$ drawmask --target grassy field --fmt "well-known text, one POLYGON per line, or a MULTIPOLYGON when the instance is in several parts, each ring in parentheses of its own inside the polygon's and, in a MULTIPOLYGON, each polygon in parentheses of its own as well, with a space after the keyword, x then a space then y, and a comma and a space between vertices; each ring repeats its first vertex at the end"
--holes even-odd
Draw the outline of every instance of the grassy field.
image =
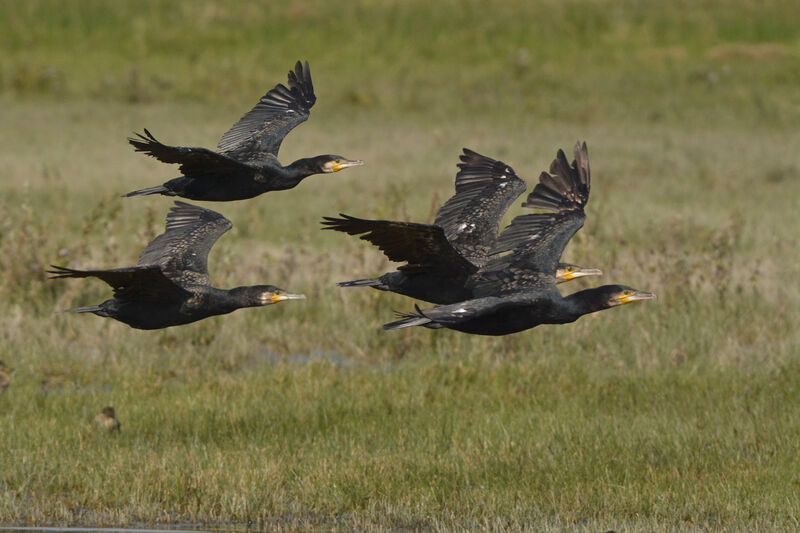
POLYGON ((800 527, 800 286, 800 151, 800 7, 793 1, 612 2, 608 1, 361 1, 335 7, 329 2, 104 2, 86 1, 0 3, 0 213, 0 359, 13 368, 11 385, 0 397, 0 525, 253 525, 264 528, 585 531, 794 531, 800 527), (601 283, 622 283, 658 293, 659 299, 588 316, 569 326, 546 326, 498 339, 421 329, 385 332, 379 326, 415 303, 397 295, 337 287, 334 282, 379 274, 394 267, 360 240, 318 229, 321 216, 342 212, 358 216, 427 221, 451 193, 459 152, 465 146, 505 161, 531 184, 560 148, 569 149, 578 138, 588 142, 594 180, 587 223, 568 246, 564 259, 604 270, 605 276, 562 286, 567 292, 601 283), (332 152, 368 162, 336 175, 311 177, 295 189, 228 204, 206 204, 235 223, 209 256, 212 281, 222 287, 267 282, 307 295, 309 300, 241 311, 179 328, 144 333, 99 317, 55 314, 56 310, 102 302, 111 293, 99 280, 46 281, 43 271, 51 263, 81 267, 128 266, 163 226, 170 198, 121 199, 119 194, 174 178, 177 170, 134 153, 124 138, 146 127, 166 143, 213 147, 221 134, 299 59, 310 60, 318 100, 309 121, 286 138, 281 160, 332 152), (114 405, 123 428, 118 436, 90 430, 89 421, 106 405, 114 405))

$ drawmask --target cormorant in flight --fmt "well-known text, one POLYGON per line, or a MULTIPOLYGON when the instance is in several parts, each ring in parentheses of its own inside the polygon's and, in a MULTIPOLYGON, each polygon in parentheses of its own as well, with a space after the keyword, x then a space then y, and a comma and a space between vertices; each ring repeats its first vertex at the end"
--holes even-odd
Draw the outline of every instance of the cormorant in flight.
POLYGON ((574 147, 575 160, 569 165, 564 153, 560 149, 550 168, 550 173, 543 172, 537 185, 523 206, 551 210, 547 230, 543 232, 541 214, 529 214, 516 217, 500 236, 493 252, 512 250, 510 254, 493 256, 482 269, 474 284, 475 297, 465 301, 424 310, 417 307, 415 313, 403 314, 401 319, 383 326, 387 330, 418 326, 433 328, 447 328, 468 333, 486 335, 503 335, 518 332, 543 324, 560 324, 572 322, 586 314, 635 301, 656 298, 653 293, 641 291, 622 285, 608 285, 579 291, 564 298, 556 287, 555 275, 559 259, 568 241, 583 225, 585 218, 584 207, 588 201, 590 186, 590 172, 586 143, 574 147))
MULTIPOLYGON (((512 202, 525 191, 525 184, 509 165, 464 148, 455 182, 456 193, 439 210, 433 224, 362 219, 342 214, 342 218, 324 217, 325 229, 331 229, 355 235, 379 247, 390 260, 407 264, 377 278, 340 282, 343 287, 367 286, 438 304, 448 304, 474 298, 472 283, 496 249, 500 220, 512 202)), ((556 274, 557 283, 583 276, 602 274, 599 269, 588 269, 565 263, 559 263, 556 274)), ((546 215, 532 215, 537 217, 540 234, 549 231, 552 216, 546 215)))
POLYGON ((277 158, 280 146, 285 136, 295 127, 306 120, 316 100, 308 64, 303 65, 298 61, 294 70, 288 73, 288 87, 280 84, 273 88, 220 139, 217 152, 205 148, 170 146, 162 144, 146 128, 144 135, 137 134, 137 139, 130 138, 129 142, 139 151, 154 157, 163 162, 179 164, 182 176, 170 180, 162 185, 134 191, 123 195, 128 197, 155 194, 207 201, 228 201, 252 198, 265 192, 293 188, 303 179, 313 174, 336 172, 352 166, 362 165, 364 161, 347 159, 333 154, 300 159, 286 166, 281 165, 277 158))
POLYGON ((64 312, 90 312, 103 317, 109 317, 139 329, 157 329, 190 323, 207 317, 229 313, 239 308, 269 305, 285 300, 306 298, 301 294, 292 294, 271 285, 244 286, 226 290, 210 285, 207 263, 208 253, 218 238, 232 227, 231 222, 219 213, 177 200, 167 217, 166 231, 151 241, 142 253, 136 266, 101 270, 78 270, 52 265, 51 278, 75 278, 98 277, 114 289, 114 297, 98 305, 69 309, 64 312))

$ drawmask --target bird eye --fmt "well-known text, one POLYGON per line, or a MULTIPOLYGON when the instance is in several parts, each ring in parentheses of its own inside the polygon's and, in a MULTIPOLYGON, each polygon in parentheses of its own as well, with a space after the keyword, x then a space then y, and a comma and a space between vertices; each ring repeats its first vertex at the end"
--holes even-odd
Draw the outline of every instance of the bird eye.
POLYGON ((575 270, 575 268, 571 266, 569 266, 568 268, 567 266, 567 271, 570 272, 571 272, 575 270))

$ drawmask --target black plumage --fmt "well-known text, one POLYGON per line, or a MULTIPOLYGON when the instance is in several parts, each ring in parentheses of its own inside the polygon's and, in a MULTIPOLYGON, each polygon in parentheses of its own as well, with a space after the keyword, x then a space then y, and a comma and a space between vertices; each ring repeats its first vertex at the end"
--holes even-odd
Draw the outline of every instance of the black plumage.
POLYGON ((113 318, 137 329, 156 329, 189 323, 211 316, 229 313, 239 308, 269 305, 283 300, 305 298, 302 294, 291 294, 271 285, 244 286, 227 290, 214 287, 210 284, 207 263, 208 253, 218 238, 232 227, 231 222, 219 213, 178 201, 168 214, 165 232, 151 241, 142 253, 136 266, 101 270, 79 270, 52 265, 51 278, 75 278, 98 277, 114 289, 114 297, 98 305, 65 310, 65 312, 90 312, 100 316, 113 318))
POLYGON ((304 178, 313 174, 334 172, 364 163, 335 155, 324 155, 300 159, 286 166, 281 165, 277 158, 280 145, 287 134, 298 125, 308 119, 310 111, 316 100, 308 63, 302 64, 298 61, 294 70, 288 73, 288 86, 279 84, 265 94, 251 111, 245 114, 219 141, 217 152, 205 148, 170 146, 161 143, 147 130, 128 140, 138 152, 143 152, 165 163, 179 164, 182 175, 161 185, 131 192, 124 195, 129 197, 156 194, 208 201, 228 201, 251 198, 266 192, 293 188, 304 178))
MULTIPOLYGON (((324 217, 325 229, 331 229, 355 235, 377 246, 392 261, 406 263, 393 272, 387 273, 377 278, 363 279, 338 283, 345 287, 367 286, 381 290, 391 291, 418 299, 441 304, 454 303, 474 297, 472 285, 475 277, 486 264, 499 245, 498 231, 501 218, 512 202, 525 191, 525 184, 509 165, 464 148, 455 182, 456 193, 439 210, 433 224, 362 219, 342 214, 341 218, 324 217)), ((584 275, 599 274, 597 269, 587 269, 563 263, 559 272, 559 282, 584 275)), ((542 225, 546 230, 548 222, 543 219, 542 225)))
POLYGON ((472 334, 501 335, 522 331, 543 324, 560 324, 573 322, 583 315, 634 301, 655 298, 653 294, 621 285, 610 285, 579 291, 564 298, 555 286, 559 259, 568 241, 583 225, 585 218, 584 208, 589 199, 590 175, 586 143, 575 145, 575 159, 570 166, 560 149, 548 173, 542 173, 540 180, 523 206, 553 210, 549 213, 517 216, 498 238, 492 252, 511 251, 505 255, 493 255, 473 280, 473 299, 423 310, 417 307, 415 313, 401 314, 402 319, 382 326, 388 330, 417 326, 451 329, 472 334))

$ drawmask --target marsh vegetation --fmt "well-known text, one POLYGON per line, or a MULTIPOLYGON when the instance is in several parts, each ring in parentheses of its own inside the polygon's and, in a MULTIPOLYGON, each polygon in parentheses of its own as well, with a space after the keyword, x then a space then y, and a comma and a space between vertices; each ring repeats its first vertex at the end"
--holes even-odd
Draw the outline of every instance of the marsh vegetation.
MULTIPOLYGON (((800 288, 796 281, 800 254, 800 131, 800 8, 793 2, 560 2, 352 2, 342 6, 311 0, 269 3, 36 1, 0 4, 0 169, 0 300, 0 357, 13 371, 0 400, 0 518, 2 524, 258 523, 278 527, 322 527, 600 531, 795 530, 799 517, 797 448, 800 437, 800 288), (392 268, 378 251, 360 240, 319 230, 321 216, 343 212, 363 217, 426 222, 450 194, 462 146, 505 161, 532 185, 558 148, 569 149, 579 138, 590 145, 593 184, 586 225, 569 244, 564 260, 604 269, 603 283, 622 283, 657 293, 659 300, 598 313, 567 326, 546 326, 498 339, 445 331, 381 331, 379 326, 414 302, 386 292, 338 288, 337 281, 376 276, 392 268), (208 257, 215 286, 272 283, 308 295, 305 302, 244 311, 162 331, 144 332, 92 316, 61 315, 54 311, 103 301, 108 291, 102 282, 47 282, 44 270, 52 263, 79 268, 133 265, 141 248, 162 230, 170 198, 122 199, 120 193, 175 177, 174 169, 133 152, 125 138, 146 126, 172 145, 209 146, 299 59, 310 60, 318 100, 310 119, 285 140, 280 156, 286 162, 315 153, 344 153, 367 162, 363 167, 309 178, 292 190, 216 206, 235 225, 208 257), (88 425, 103 406, 114 406, 121 432, 92 432, 88 425)), ((596 277, 561 286, 566 293, 599 284, 596 277)))

